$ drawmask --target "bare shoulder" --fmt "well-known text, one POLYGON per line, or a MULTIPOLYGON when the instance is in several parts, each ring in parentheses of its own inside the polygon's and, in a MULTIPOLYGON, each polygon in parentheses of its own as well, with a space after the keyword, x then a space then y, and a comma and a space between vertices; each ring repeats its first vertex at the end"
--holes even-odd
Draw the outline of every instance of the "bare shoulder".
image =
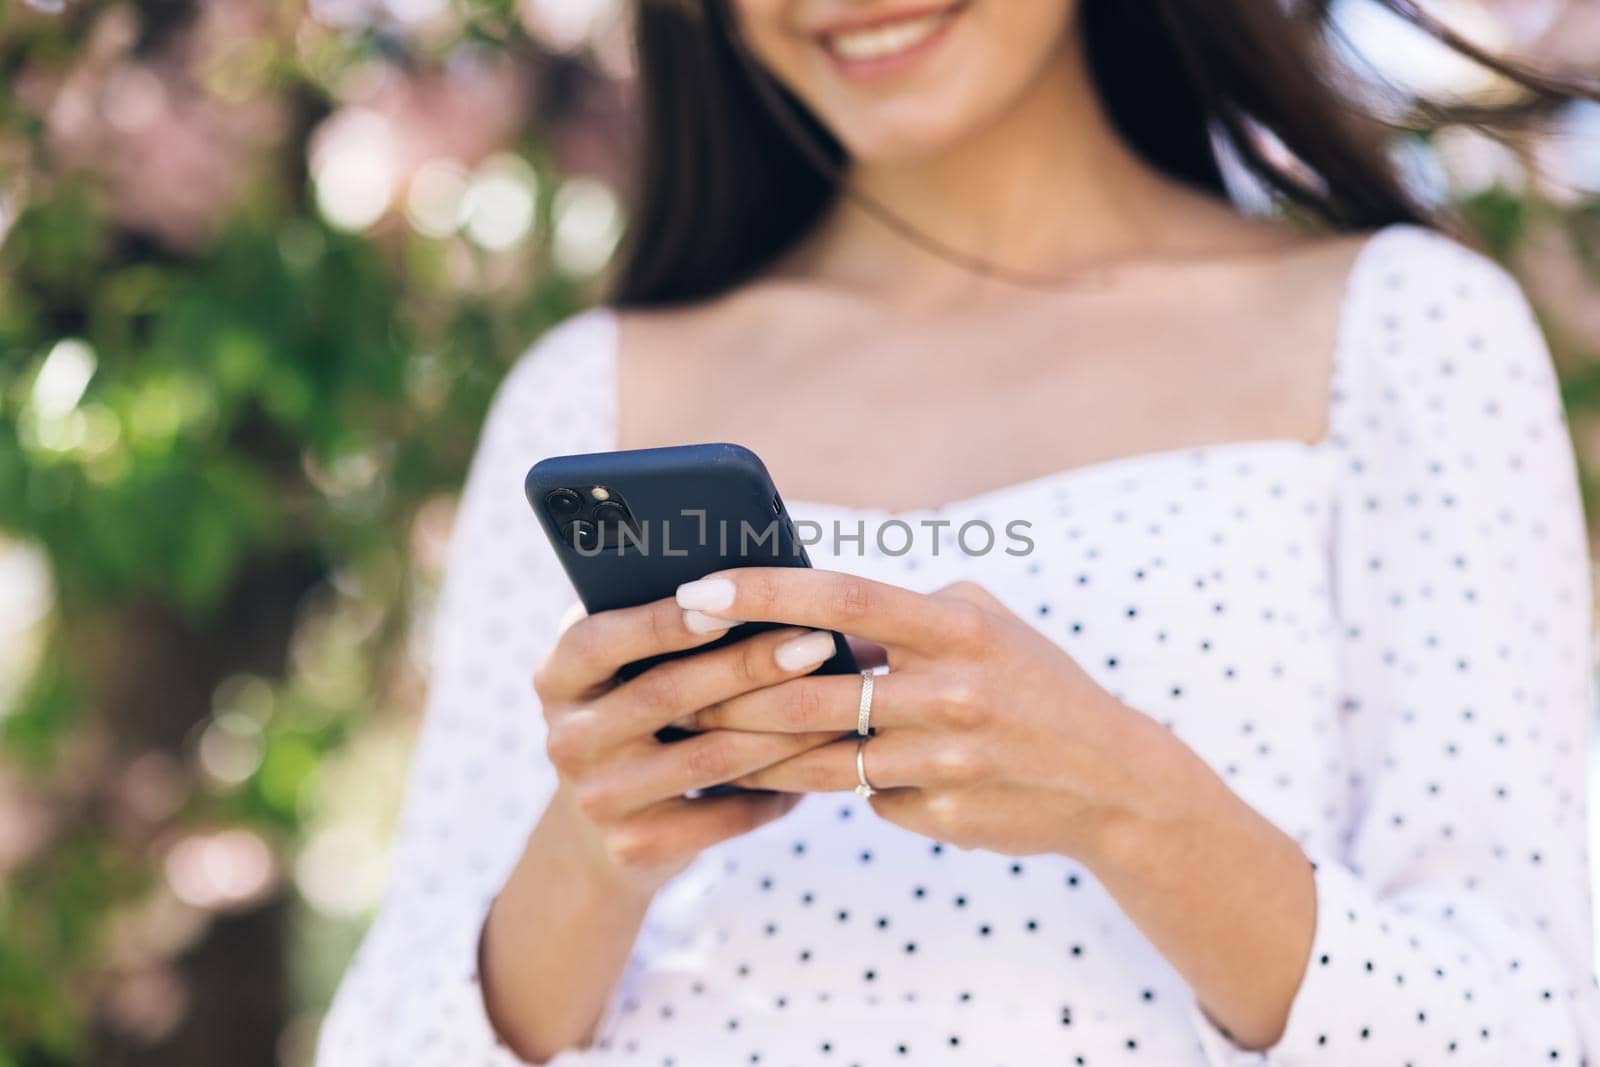
POLYGON ((705 374, 709 353, 724 348, 728 336, 737 331, 735 302, 726 296, 687 304, 660 307, 619 309, 616 316, 616 360, 618 383, 626 406, 627 397, 671 396, 661 391, 672 384, 705 374))
POLYGON ((693 303, 661 308, 621 310, 617 313, 619 364, 624 373, 677 374, 697 372, 735 353, 753 358, 784 348, 785 329, 808 328, 856 308, 860 301, 852 295, 804 278, 764 277, 742 283, 722 295, 693 303))
POLYGON ((744 283, 721 295, 691 303, 655 308, 622 309, 617 312, 619 343, 625 357, 648 353, 652 363, 687 357, 710 346, 745 337, 771 325, 773 315, 793 310, 796 304, 818 298, 811 288, 802 284, 764 281, 744 283))
POLYGON ((1283 285, 1302 289, 1309 283, 1317 290, 1340 291, 1366 246, 1382 231, 1368 230, 1344 232, 1310 231, 1277 219, 1236 216, 1218 230, 1213 240, 1222 259, 1242 266, 1251 284, 1258 284, 1261 277, 1279 278, 1283 285))
MULTIPOLYGON (((1345 330, 1353 283, 1376 236, 1373 232, 1309 233, 1281 223, 1248 220, 1251 231, 1228 243, 1217 242, 1218 251, 1205 269, 1197 273, 1193 296, 1204 303, 1197 313, 1210 320, 1234 324, 1219 335, 1231 339, 1228 365, 1238 380, 1271 387, 1273 403, 1294 425, 1324 427, 1331 400, 1330 390, 1345 330)), ((1321 435, 1307 432, 1307 440, 1321 435)))
POLYGON ((1247 215, 1213 198, 1193 196, 1169 233, 1174 262, 1194 286, 1196 296, 1236 315, 1241 314, 1260 337, 1284 331, 1312 337, 1332 335, 1348 291, 1349 281, 1370 242, 1382 231, 1327 232, 1310 230, 1279 218, 1247 215))
MULTIPOLYGON (((1276 314, 1282 328, 1325 339, 1324 349, 1331 350, 1351 315, 1373 315, 1380 306, 1397 313, 1409 308, 1435 309, 1464 301, 1479 316, 1502 315, 1514 310, 1519 314, 1527 302, 1516 280, 1487 253, 1452 235, 1421 224, 1397 224, 1377 230, 1313 238, 1284 256, 1273 272, 1261 281, 1262 291, 1271 294, 1281 310, 1276 314)), ((1422 321, 1437 324, 1443 317, 1429 313, 1422 321)))
POLYGON ((696 430, 703 417, 713 417, 716 404, 763 367, 770 368, 795 349, 794 333, 810 324, 829 321, 820 309, 834 298, 817 287, 798 282, 762 281, 747 283, 714 298, 670 307, 617 311, 616 366, 620 409, 626 413, 618 428, 624 447, 644 447, 674 442, 696 430))
POLYGON ((1305 235, 1263 264, 1262 284, 1267 292, 1283 298, 1279 306, 1292 316, 1301 316, 1295 325, 1333 324, 1345 304, 1353 279, 1364 254, 1381 231, 1361 231, 1349 233, 1305 235))
POLYGON ((1384 231, 1311 233, 1281 223, 1252 220, 1251 225, 1262 227, 1249 243, 1226 255, 1219 276, 1222 289, 1233 309, 1245 313, 1264 337, 1299 338, 1296 348, 1314 357, 1320 352, 1329 358, 1354 279, 1366 252, 1384 231))
POLYGON ((707 372, 707 352, 719 346, 716 334, 727 329, 722 311, 723 299, 667 307, 619 309, 616 314, 616 384, 619 410, 618 447, 631 448, 670 443, 668 412, 682 406, 682 384, 701 377, 707 372))
POLYGON ((716 324, 715 303, 709 301, 685 305, 643 308, 620 308, 616 311, 618 358, 623 365, 631 364, 640 350, 666 353, 687 347, 687 343, 716 324))

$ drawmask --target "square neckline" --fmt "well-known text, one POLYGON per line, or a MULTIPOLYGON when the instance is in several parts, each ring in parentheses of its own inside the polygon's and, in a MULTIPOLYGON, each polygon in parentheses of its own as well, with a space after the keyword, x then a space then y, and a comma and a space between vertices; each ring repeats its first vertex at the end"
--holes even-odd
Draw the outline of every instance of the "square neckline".
MULTIPOLYGON (((1242 453, 1280 453, 1308 461, 1320 461, 1332 447, 1337 436, 1334 425, 1336 402, 1346 371, 1358 319, 1363 279, 1376 250, 1388 235, 1416 228, 1411 224, 1395 222, 1367 235, 1345 272, 1337 314, 1328 381, 1328 402, 1322 434, 1314 440, 1284 436, 1229 439, 1134 452, 1058 469, 933 504, 904 509, 890 509, 785 496, 789 512, 803 516, 816 514, 839 515, 895 521, 974 512, 1009 498, 1096 480, 1144 467, 1163 468, 1185 459, 1195 462, 1242 453)), ((610 445, 617 449, 620 435, 619 412, 620 317, 616 309, 606 306, 595 310, 603 315, 610 334, 605 345, 608 395, 611 399, 610 445)))

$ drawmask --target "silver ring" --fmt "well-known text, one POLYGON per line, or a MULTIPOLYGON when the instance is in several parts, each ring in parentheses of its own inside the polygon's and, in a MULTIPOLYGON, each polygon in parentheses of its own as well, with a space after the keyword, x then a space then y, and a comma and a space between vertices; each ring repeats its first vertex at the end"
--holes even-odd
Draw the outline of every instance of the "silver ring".
POLYGON ((856 754, 856 767, 858 778, 858 784, 853 791, 862 798, 869 798, 878 792, 867 779, 864 764, 864 749, 869 737, 863 736, 858 739, 856 754))
POLYGON ((870 717, 874 688, 874 673, 870 670, 860 671, 862 682, 859 702, 857 734, 863 737, 869 736, 870 726, 870 717))

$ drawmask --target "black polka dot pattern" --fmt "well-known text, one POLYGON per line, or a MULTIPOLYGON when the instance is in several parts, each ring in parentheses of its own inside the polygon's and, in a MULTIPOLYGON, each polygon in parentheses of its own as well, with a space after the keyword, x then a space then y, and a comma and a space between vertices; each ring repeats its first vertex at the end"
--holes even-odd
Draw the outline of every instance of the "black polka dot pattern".
MULTIPOLYGON (((787 818, 705 853, 659 895, 591 1047, 557 1056, 560 1065, 1075 1064, 1271 1065, 1580 1063, 1600 1052, 1587 897, 1584 754, 1590 688, 1588 563, 1573 465, 1547 353, 1519 292, 1496 266, 1425 230, 1393 226, 1369 241, 1349 279, 1326 439, 1315 443, 1263 440, 1134 456, 1024 483, 900 519, 1031 520, 1036 549, 1030 556, 810 551, 818 564, 928 590, 965 577, 980 582, 1064 648, 1108 690, 1170 727, 1253 805, 1299 841, 1316 870, 1316 942, 1283 1039, 1265 1055, 1237 1049, 1084 867, 1065 857, 1014 858, 956 849, 886 825, 853 796, 808 796, 787 818)), ((390 893, 339 993, 322 1035, 320 1064, 512 1065, 486 1021, 473 967, 481 918, 553 788, 528 677, 572 595, 520 496, 521 474, 542 454, 613 447, 615 318, 598 310, 564 325, 513 370, 498 398, 468 484, 439 609, 431 694, 400 831, 390 893)), ((852 528, 883 513, 790 500, 795 515, 852 528)))
MULTIPOLYGON (((1344 785, 1327 799, 1337 818, 1303 844, 1317 867, 1317 931, 1308 971, 1272 1063, 1581 1063, 1600 1054, 1600 1023, 1592 974, 1585 821, 1585 735, 1594 698, 1590 648, 1590 571, 1573 459, 1549 353, 1514 281, 1489 261, 1425 230, 1398 227, 1381 235, 1352 281, 1329 443, 1338 469, 1332 562, 1338 624, 1338 745, 1327 745, 1344 785)), ((1216 1060, 1229 1063, 1227 1042, 1209 1033, 1216 1060)))

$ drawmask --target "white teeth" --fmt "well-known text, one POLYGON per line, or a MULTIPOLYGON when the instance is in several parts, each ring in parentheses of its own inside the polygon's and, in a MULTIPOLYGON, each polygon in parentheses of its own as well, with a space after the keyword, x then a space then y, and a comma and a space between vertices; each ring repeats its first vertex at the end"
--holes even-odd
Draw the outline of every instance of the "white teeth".
POLYGON ((948 12, 937 12, 929 15, 885 26, 845 33, 831 34, 827 39, 828 48, 842 58, 849 60, 873 60, 888 57, 911 49, 931 36, 948 17, 948 12))

